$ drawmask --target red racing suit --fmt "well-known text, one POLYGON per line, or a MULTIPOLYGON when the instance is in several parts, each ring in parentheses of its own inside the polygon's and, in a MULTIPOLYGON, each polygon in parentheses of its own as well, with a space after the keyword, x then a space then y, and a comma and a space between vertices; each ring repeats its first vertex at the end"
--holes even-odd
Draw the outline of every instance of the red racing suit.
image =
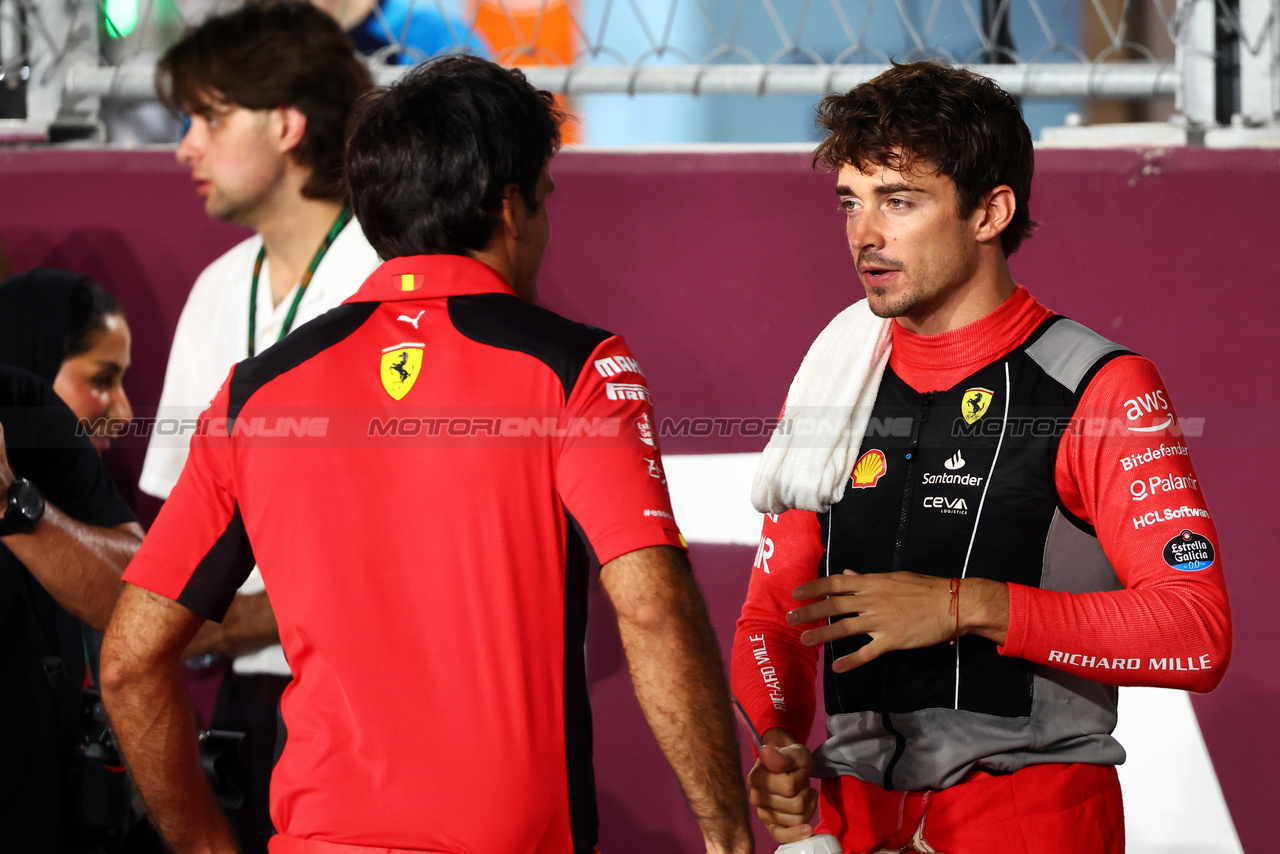
POLYGON ((733 688, 762 732, 778 726, 806 740, 814 718, 818 649, 805 647, 785 620, 796 586, 828 573, 907 570, 943 577, 986 577, 1006 582, 1009 590, 1009 631, 1003 647, 976 636, 962 636, 957 645, 891 652, 847 674, 834 674, 829 664, 866 641, 852 637, 826 645, 824 683, 829 738, 815 753, 815 775, 823 778, 820 830, 838 834, 846 851, 898 850, 918 832, 939 851, 1123 851, 1123 822, 1114 768, 1125 754, 1113 737, 1117 685, 1143 685, 1209 691, 1219 682, 1230 658, 1231 626, 1218 538, 1184 441, 1203 423, 1179 418, 1153 364, 1046 310, 1021 287, 999 309, 971 325, 937 336, 921 337, 894 325, 891 356, 860 457, 842 499, 822 515, 800 510, 767 516, 732 654, 733 688))

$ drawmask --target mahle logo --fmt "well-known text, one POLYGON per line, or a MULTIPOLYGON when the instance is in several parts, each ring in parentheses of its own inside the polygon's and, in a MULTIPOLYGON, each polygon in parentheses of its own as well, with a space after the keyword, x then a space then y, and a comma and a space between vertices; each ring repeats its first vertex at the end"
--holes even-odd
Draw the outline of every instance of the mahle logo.
POLYGON ((403 342, 382 350, 380 376, 385 391, 394 399, 398 401, 404 398, 415 383, 421 368, 424 343, 403 342))

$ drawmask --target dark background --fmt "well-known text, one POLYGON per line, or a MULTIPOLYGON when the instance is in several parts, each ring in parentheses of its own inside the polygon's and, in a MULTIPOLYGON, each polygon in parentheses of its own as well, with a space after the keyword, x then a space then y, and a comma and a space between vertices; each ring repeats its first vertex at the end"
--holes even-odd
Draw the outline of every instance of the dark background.
MULTIPOLYGON (((1235 657, 1220 689, 1193 702, 1245 851, 1266 852, 1280 832, 1272 778, 1280 762, 1280 737, 1272 723, 1280 710, 1280 645, 1274 488, 1280 483, 1280 358, 1277 354, 1276 198, 1280 198, 1280 152, 1174 149, 1145 152, 1040 150, 1031 211, 1042 227, 1013 260, 1014 275, 1046 305, 1155 360, 1183 417, 1205 417, 1204 436, 1187 440, 1220 534, 1235 622, 1235 657)), ((775 413, 807 345, 837 311, 860 296, 829 174, 811 172, 806 155, 785 153, 643 153, 565 152, 552 164, 558 190, 550 203, 554 233, 541 278, 541 302, 565 315, 623 333, 645 367, 662 416, 775 413)), ((206 219, 186 172, 166 151, 14 150, 0 152, 0 242, 13 272, 44 263, 87 273, 120 297, 134 332, 134 365, 127 386, 139 415, 154 414, 173 329, 189 288, 203 267, 248 232, 206 219)), ((603 849, 608 854, 701 850, 700 836, 635 706, 607 602, 595 591, 589 642, 603 849)), ((695 544, 690 551, 726 650, 748 578, 752 548, 695 544)), ((760 450, 760 439, 664 438, 667 454, 760 450)), ((141 463, 140 446, 111 451, 116 476, 128 493, 141 463)), ((154 502, 130 493, 145 518, 155 513, 154 502)))

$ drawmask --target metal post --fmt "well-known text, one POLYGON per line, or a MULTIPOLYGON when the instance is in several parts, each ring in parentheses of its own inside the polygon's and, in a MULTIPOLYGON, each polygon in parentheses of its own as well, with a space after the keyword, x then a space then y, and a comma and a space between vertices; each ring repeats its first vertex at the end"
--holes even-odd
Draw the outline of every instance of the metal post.
POLYGON ((27 117, 27 93, 30 74, 29 41, 27 30, 27 9, 17 0, 0 0, 0 119, 24 121, 27 117))
POLYGON ((1214 0, 1178 0, 1177 19, 1179 23, 1176 53, 1176 63, 1180 83, 1176 101, 1177 108, 1190 124, 1210 128, 1216 124, 1215 110, 1216 100, 1215 34, 1216 20, 1214 0))
POLYGON ((1280 25, 1280 0, 1239 0, 1240 34, 1239 66, 1240 70, 1240 113, 1244 123, 1249 126, 1275 124, 1280 117, 1280 45, 1277 38, 1277 30, 1280 25))
MULTIPOLYGON (((818 96, 835 91, 845 91, 887 70, 887 66, 871 64, 831 65, 596 66, 526 66, 522 70, 534 86, 569 95, 614 93, 743 94, 781 94, 818 96)), ((1047 64, 1035 65, 974 65, 969 68, 993 79, 1014 97, 1091 98, 1135 98, 1174 94, 1180 84, 1174 66, 1153 63, 1047 64)), ((122 101, 155 99, 154 66, 139 64, 111 69, 84 62, 68 69, 65 79, 67 98, 99 96, 122 101)), ((375 69, 375 78, 380 85, 390 85, 406 71, 408 66, 381 66, 375 69)), ((1209 55, 1211 96, 1213 61, 1209 55)))
MULTIPOLYGON (((17 114, 0 122, 0 137, 11 139, 47 139, 53 141, 97 135, 98 98, 64 98, 64 78, 66 70, 73 65, 96 65, 98 60, 98 25, 96 4, 66 0, 42 0, 35 2, 8 0, 4 24, 10 28, 19 22, 23 29, 18 43, 25 55, 9 66, 10 55, 4 56, 6 73, 23 74, 25 87, 25 111, 13 110, 17 114)), ((6 48, 14 43, 6 36, 6 48)))

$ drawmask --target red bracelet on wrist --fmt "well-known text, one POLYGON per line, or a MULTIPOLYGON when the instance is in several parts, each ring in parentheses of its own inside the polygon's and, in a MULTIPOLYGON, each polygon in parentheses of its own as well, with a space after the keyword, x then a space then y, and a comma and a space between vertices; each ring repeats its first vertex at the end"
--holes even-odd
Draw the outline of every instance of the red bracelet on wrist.
POLYGON ((949 643, 954 646, 960 635, 960 618, 959 599, 960 587, 962 579, 958 578, 952 578, 949 585, 950 599, 948 610, 948 614, 954 613, 955 617, 955 628, 953 636, 949 643))

